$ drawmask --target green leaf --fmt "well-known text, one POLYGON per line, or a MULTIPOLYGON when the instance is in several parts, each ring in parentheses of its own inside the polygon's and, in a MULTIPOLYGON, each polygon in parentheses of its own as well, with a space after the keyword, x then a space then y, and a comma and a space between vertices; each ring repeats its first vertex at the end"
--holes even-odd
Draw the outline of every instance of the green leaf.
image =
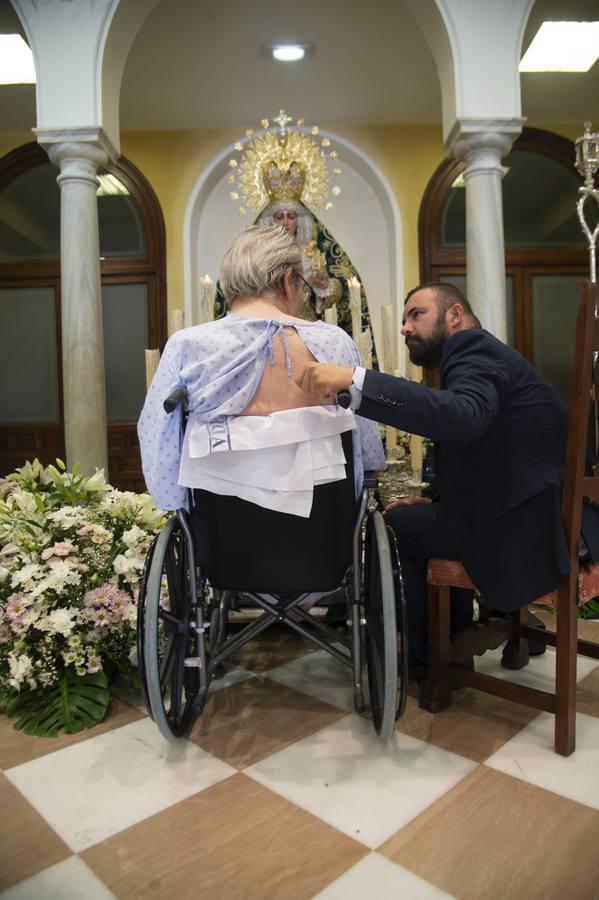
POLYGON ((79 676, 69 673, 64 676, 59 684, 48 690, 23 692, 10 698, 6 704, 6 715, 19 717, 14 725, 15 729, 24 731, 25 734, 49 737, 54 736, 62 729, 71 735, 91 727, 104 719, 108 709, 110 697, 107 676, 102 672, 84 676, 79 676))

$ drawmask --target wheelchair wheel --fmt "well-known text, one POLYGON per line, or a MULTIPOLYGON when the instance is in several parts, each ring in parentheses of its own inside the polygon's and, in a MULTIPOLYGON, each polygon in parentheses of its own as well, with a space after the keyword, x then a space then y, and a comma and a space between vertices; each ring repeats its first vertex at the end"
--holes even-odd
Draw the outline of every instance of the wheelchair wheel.
POLYGON ((189 573, 187 545, 178 520, 173 516, 155 539, 139 599, 138 620, 138 651, 143 691, 148 712, 166 739, 173 740, 186 734, 192 726, 196 714, 195 703, 200 685, 198 668, 185 666, 186 657, 195 656, 195 635, 190 623, 192 605, 189 587, 189 573))
POLYGON ((381 514, 377 510, 370 515, 367 525, 365 571, 365 608, 366 654, 371 710, 375 729, 380 738, 387 739, 393 734, 396 715, 398 692, 398 650, 392 553, 385 523, 381 514))
POLYGON ((400 719, 404 712, 407 700, 408 668, 408 625, 407 608, 403 577, 400 561, 396 535, 390 526, 386 525, 387 532, 391 554, 394 583, 395 604, 397 632, 398 676, 397 697, 395 719, 400 719))

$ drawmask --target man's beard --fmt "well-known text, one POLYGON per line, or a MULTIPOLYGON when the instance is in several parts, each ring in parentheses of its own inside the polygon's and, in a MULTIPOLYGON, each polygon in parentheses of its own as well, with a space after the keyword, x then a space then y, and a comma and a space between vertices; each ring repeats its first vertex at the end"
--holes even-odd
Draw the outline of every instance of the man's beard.
POLYGON ((444 345, 449 335, 442 317, 440 316, 436 323, 435 328, 430 338, 425 339, 412 335, 409 339, 408 348, 410 360, 413 364, 425 367, 431 369, 438 368, 440 364, 444 345))

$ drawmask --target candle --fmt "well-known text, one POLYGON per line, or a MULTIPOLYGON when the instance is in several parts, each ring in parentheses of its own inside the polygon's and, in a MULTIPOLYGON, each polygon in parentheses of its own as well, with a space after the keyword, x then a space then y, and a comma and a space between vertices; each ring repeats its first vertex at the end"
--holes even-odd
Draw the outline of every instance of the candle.
POLYGON ((325 308, 324 313, 324 321, 329 324, 333 325, 337 325, 338 318, 337 315, 337 308, 336 304, 333 304, 329 307, 325 308))
POLYGON ((200 277, 200 301, 199 324, 213 320, 214 316, 214 283, 207 273, 200 277))
POLYGON ((171 322, 170 335, 174 334, 175 332, 184 328, 184 313, 182 309, 174 309, 171 314, 171 322))
POLYGON ((156 370, 160 359, 160 351, 157 349, 145 349, 145 356, 146 380, 146 390, 149 390, 149 388, 156 370))
POLYGON ((361 294, 361 285, 357 277, 353 276, 347 280, 349 292, 349 302, 352 324, 352 337, 357 344, 359 335, 362 333, 361 294))
POLYGON ((410 437, 410 460, 412 472, 416 475, 418 472, 418 480, 421 481, 421 475, 423 459, 423 440, 422 436, 412 434, 410 437))
POLYGON ((370 328, 366 328, 360 335, 357 343, 360 355, 362 366, 367 369, 372 369, 372 352, 371 333, 370 328))
POLYGON ((393 310, 392 304, 388 304, 381 307, 382 341, 382 368, 385 373, 390 374, 394 372, 396 368, 395 337, 393 310))

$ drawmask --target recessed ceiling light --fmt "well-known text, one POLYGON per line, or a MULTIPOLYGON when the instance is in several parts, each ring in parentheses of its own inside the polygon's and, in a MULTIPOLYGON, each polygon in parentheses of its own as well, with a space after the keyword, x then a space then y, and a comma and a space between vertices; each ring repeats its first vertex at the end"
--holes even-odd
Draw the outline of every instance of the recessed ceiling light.
POLYGON ((36 78, 32 52, 27 44, 19 34, 0 34, 0 84, 12 84, 35 83, 36 78))
POLYGON ((300 45, 277 45, 272 48, 272 55, 276 60, 286 62, 297 61, 303 59, 305 55, 305 48, 300 45))
POLYGON ((599 57, 599 22, 557 21, 547 21, 542 24, 520 63, 520 72, 540 72, 544 71, 563 72, 587 72, 599 57))

